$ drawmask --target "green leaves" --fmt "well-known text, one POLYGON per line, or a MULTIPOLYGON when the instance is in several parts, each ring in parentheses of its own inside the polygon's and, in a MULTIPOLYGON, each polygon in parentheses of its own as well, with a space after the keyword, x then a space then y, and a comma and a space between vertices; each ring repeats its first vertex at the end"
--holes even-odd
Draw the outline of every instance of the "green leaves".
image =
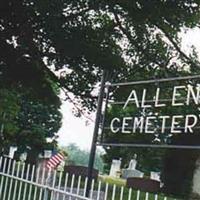
MULTIPOLYGON (((68 155, 68 164, 75 165, 86 166, 86 167, 88 166, 89 156, 90 152, 85 150, 80 149, 77 145, 72 143, 65 147, 62 147, 61 150, 65 151, 68 155)), ((97 151, 96 157, 95 160, 94 168, 99 170, 99 171, 103 172, 103 162, 101 156, 101 152, 97 151)))
POLYGON ((1 60, 7 67, 8 76, 12 81, 21 83, 24 85, 40 91, 39 96, 42 98, 49 97, 52 91, 51 80, 60 87, 64 87, 68 91, 72 92, 77 98, 81 98, 83 107, 87 106, 94 109, 96 103, 91 101, 91 92, 100 79, 100 71, 104 68, 108 68, 112 72, 117 74, 114 81, 123 81, 129 76, 142 68, 151 70, 158 68, 166 70, 170 65, 170 60, 175 56, 180 60, 176 67, 180 67, 185 63, 192 66, 198 61, 189 62, 181 52, 178 43, 177 34, 183 26, 192 27, 199 23, 199 3, 197 0, 191 1, 168 1, 158 0, 148 1, 144 0, 136 1, 98 1, 80 0, 76 1, 68 0, 59 0, 55 1, 49 0, 39 1, 27 0, 22 3, 10 0, 1 2, 3 5, 0 16, 2 18, 0 36, 2 44, 0 45, 1 55, 1 60), (69 70, 73 73, 68 73, 61 79, 50 72, 49 65, 57 71, 62 70, 69 70), (7 40, 12 41, 12 45, 5 44, 7 40), (87 96, 83 94, 87 91, 87 96), (167 41, 166 36, 171 42, 167 41))
MULTIPOLYGON (((2 133, 6 133, 8 137, 12 136, 18 131, 18 127, 16 123, 15 121, 14 123, 14 118, 15 120, 20 110, 19 103, 19 97, 17 93, 14 90, 0 89, 0 121, 1 131, 2 133)), ((2 135, 1 138, 1 142, 3 142, 2 139, 2 135)))

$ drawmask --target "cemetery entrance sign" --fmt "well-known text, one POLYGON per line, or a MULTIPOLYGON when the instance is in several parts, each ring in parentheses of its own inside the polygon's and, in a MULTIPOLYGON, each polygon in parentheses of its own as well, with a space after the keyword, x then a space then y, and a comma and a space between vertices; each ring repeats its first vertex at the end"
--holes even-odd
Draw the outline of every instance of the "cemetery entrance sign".
POLYGON ((176 148, 200 148, 200 143, 196 139, 188 141, 187 138, 192 137, 196 138, 199 134, 200 139, 200 75, 196 75, 194 76, 180 77, 151 80, 140 81, 123 83, 105 84, 106 102, 104 113, 102 130, 98 144, 98 145, 109 146, 126 146, 153 147, 176 148))
POLYGON ((106 83, 106 78, 108 73, 105 69, 103 73, 99 95, 92 143, 88 167, 88 182, 86 192, 86 196, 89 196, 92 180, 92 171, 94 164, 95 153, 97 145, 102 146, 140 147, 163 148, 175 148, 196 149, 200 149, 200 75, 149 80, 121 83, 106 83))

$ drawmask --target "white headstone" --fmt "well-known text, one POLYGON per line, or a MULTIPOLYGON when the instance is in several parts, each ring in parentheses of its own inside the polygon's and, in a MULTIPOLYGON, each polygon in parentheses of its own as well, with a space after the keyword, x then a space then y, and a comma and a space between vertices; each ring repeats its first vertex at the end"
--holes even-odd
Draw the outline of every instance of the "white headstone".
POLYGON ((155 180, 160 182, 160 173, 158 172, 153 172, 153 170, 150 174, 150 179, 155 180))
POLYGON ((200 158, 199 158, 196 163, 196 168, 194 172, 193 181, 193 186, 192 190, 194 191, 191 191, 195 194, 200 196, 200 158))
POLYGON ((123 169, 122 172, 122 178, 126 178, 125 179, 132 177, 138 177, 142 178, 144 175, 144 173, 136 169, 137 163, 137 159, 136 161, 137 155, 135 154, 133 158, 133 159, 130 160, 129 165, 127 169, 123 169))
POLYGON ((38 157, 41 159, 49 159, 52 155, 52 150, 44 150, 44 153, 40 153, 38 157))
POLYGON ((12 159, 14 158, 14 157, 15 150, 16 152, 18 148, 15 146, 10 146, 9 150, 9 154, 8 157, 12 159))
POLYGON ((135 169, 136 170, 128 169, 123 169, 122 172, 122 178, 126 179, 132 177, 138 177, 142 178, 144 175, 144 173, 140 171, 135 169))
POLYGON ((22 153, 20 156, 20 160, 24 162, 25 160, 26 162, 27 157, 27 153, 22 153))
POLYGON ((135 159, 131 159, 130 163, 129 161, 129 165, 128 169, 133 170, 137 169, 136 168, 137 162, 135 159))
POLYGON ((45 158, 50 158, 52 155, 52 151, 50 150, 44 150, 44 158, 47 159, 45 158))
POLYGON ((137 160, 137 154, 134 154, 133 159, 130 160, 129 164, 128 169, 133 170, 137 169, 136 168, 137 162, 136 158, 137 160))
POLYGON ((121 169, 121 160, 114 160, 116 159, 112 160, 112 163, 110 171, 109 176, 116 177, 117 177, 117 176, 121 169))

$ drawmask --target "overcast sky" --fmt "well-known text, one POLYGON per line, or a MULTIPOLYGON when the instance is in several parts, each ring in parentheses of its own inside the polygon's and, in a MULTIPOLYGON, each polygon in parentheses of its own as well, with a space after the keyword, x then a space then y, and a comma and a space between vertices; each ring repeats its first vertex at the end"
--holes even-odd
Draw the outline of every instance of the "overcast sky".
MULTIPOLYGON (((58 140, 60 145, 65 145, 65 146, 71 143, 75 143, 76 144, 82 149, 90 149, 92 139, 94 123, 91 122, 89 125, 86 125, 86 118, 83 117, 79 118, 75 117, 72 113, 72 109, 73 105, 72 106, 69 102, 63 101, 62 108, 61 106, 61 111, 63 115, 63 124, 58 134, 59 134, 59 140, 58 140)), ((183 34, 182 39, 182 49, 188 54, 191 46, 194 45, 198 50, 200 53, 200 30, 196 28, 190 31, 189 31, 185 34, 183 34)), ((95 115, 94 112, 91 117, 94 119, 95 115)))
MULTIPOLYGON (((90 149, 90 147, 92 139, 94 123, 92 122, 89 123, 89 125, 85 123, 87 119, 83 117, 79 118, 74 116, 72 113, 72 111, 73 105, 68 102, 64 101, 61 108, 61 111, 63 115, 63 123, 61 128, 59 132, 59 140, 58 140, 60 145, 65 146, 69 144, 70 143, 75 143, 82 149, 90 149)), ((91 117, 94 118, 95 114, 92 114, 91 117)))

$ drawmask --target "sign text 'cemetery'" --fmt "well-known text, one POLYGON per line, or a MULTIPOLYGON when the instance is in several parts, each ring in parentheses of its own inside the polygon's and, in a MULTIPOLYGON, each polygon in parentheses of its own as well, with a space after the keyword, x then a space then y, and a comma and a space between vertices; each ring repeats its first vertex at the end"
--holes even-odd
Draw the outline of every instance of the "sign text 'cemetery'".
POLYGON ((148 89, 142 89, 139 94, 135 89, 132 89, 128 95, 127 94, 126 100, 122 107, 122 110, 125 110, 129 107, 133 106, 140 110, 146 110, 145 115, 143 112, 139 112, 139 116, 133 114, 132 116, 128 115, 128 116, 119 117, 115 116, 110 122, 110 130, 114 133, 122 133, 127 134, 139 132, 140 133, 155 133, 155 131, 159 129, 159 133, 165 133, 166 131, 173 134, 176 133, 193 133, 195 128, 200 121, 200 114, 196 114, 199 112, 183 113, 180 114, 170 113, 165 114, 164 111, 160 112, 154 110, 165 110, 165 108, 173 108, 174 111, 181 107, 183 111, 187 107, 191 107, 197 111, 200 103, 200 85, 196 85, 194 86, 189 84, 185 85, 174 86, 171 90, 168 95, 168 104, 161 98, 163 92, 164 94, 166 90, 159 87, 156 87, 153 95, 151 94, 153 98, 151 100, 147 99, 148 93, 148 89))

